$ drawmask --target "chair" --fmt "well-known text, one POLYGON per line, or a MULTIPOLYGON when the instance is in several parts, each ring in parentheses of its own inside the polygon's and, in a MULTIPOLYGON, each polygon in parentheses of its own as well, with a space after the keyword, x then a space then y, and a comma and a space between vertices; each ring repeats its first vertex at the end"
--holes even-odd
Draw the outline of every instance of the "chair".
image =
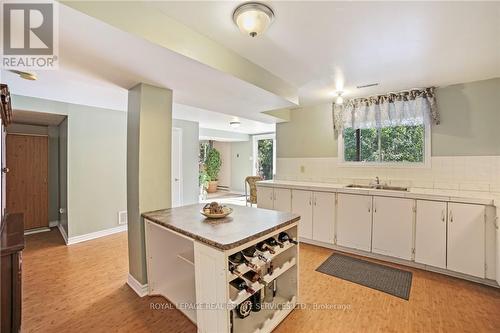
POLYGON ((249 176, 245 178, 245 202, 247 207, 249 203, 251 208, 253 204, 257 204, 257 191, 256 182, 264 179, 260 176, 249 176), (248 194, 248 190, 249 188, 249 192, 248 194))

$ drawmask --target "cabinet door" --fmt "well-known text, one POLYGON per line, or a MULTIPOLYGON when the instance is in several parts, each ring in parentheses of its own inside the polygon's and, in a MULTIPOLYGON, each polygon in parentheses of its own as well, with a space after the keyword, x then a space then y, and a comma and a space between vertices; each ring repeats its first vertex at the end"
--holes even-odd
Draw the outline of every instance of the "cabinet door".
POLYGON ((313 234, 313 225, 312 218, 313 220, 312 199, 312 191, 296 190, 292 190, 292 212, 301 216, 300 220, 298 224, 298 231, 299 237, 308 239, 312 239, 313 234))
POLYGON ((337 215, 337 229, 336 233, 337 241, 337 245, 371 252, 372 215, 372 197, 370 196, 343 194, 338 194, 337 215))
POLYGON ((383 197, 373 197, 373 225, 372 248, 372 252, 408 260, 412 260, 413 228, 413 214, 414 200, 397 198, 383 197))
POLYGON ((275 188, 274 191, 274 210, 287 212, 291 212, 291 190, 289 189, 279 188, 275 188))
POLYGON ((313 240, 329 243, 333 244, 333 240, 334 236, 333 231, 335 211, 335 193, 315 192, 313 194, 313 240))
POLYGON ((440 202, 417 200, 416 219, 415 252, 415 261, 424 264, 445 269, 446 267, 446 254, 447 202, 440 202))
POLYGON ((273 209, 273 201, 274 203, 273 197, 274 193, 273 188, 269 187, 264 187, 261 186, 257 187, 257 207, 267 209, 273 209))
POLYGON ((485 276, 485 207, 480 205, 452 203, 448 203, 448 247, 447 268, 450 270, 467 274, 482 278, 486 277, 485 276))

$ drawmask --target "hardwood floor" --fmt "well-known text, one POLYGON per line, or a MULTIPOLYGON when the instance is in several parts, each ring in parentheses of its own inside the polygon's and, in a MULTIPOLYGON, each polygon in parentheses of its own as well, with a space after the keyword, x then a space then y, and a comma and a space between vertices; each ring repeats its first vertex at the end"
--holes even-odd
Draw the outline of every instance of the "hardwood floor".
MULTIPOLYGON (((155 310, 150 307, 155 304, 166 304, 165 298, 157 297, 140 298, 125 284, 128 269, 127 240, 126 232, 66 247, 58 231, 54 229, 50 232, 26 236, 23 267, 23 332, 196 332, 196 327, 177 310, 167 308, 155 310)), ((500 332, 500 290, 493 288, 429 272, 403 267, 413 272, 413 282, 409 301, 408 301, 314 271, 333 251, 328 249, 302 244, 300 254, 300 290, 301 302, 307 305, 305 309, 295 309, 275 331, 280 333, 309 332, 500 332), (347 305, 346 309, 328 310, 314 309, 314 304, 328 304, 347 305)))

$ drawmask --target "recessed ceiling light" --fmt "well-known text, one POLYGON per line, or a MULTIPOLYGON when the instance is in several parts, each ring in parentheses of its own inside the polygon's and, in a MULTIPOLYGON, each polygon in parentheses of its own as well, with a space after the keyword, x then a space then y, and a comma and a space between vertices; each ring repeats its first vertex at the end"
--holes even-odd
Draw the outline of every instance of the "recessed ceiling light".
POLYGON ((274 20, 274 13, 272 9, 268 6, 264 4, 256 2, 249 2, 241 5, 236 8, 233 13, 233 21, 239 28, 243 33, 247 34, 252 37, 256 37, 264 32, 274 20))
POLYGON ((378 83, 370 83, 372 84, 368 84, 356 86, 357 89, 365 88, 370 87, 377 86, 380 84, 378 83))
POLYGON ((22 78, 28 80, 37 80, 37 77, 35 73, 27 72, 16 70, 8 70, 11 72, 18 75, 22 78))
POLYGON ((230 122, 231 123, 229 123, 232 128, 238 128, 241 124, 241 123, 238 117, 234 117, 230 122))

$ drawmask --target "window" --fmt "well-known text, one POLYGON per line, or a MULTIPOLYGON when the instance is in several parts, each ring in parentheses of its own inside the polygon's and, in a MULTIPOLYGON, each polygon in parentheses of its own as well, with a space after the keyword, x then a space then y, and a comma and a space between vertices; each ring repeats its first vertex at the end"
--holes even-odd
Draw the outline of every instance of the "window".
POLYGON ((273 176, 276 172, 276 143, 275 134, 267 134, 263 135, 253 135, 253 159, 254 163, 253 170, 253 174, 261 176, 264 180, 268 180, 273 179, 273 176))
POLYGON ((370 164, 374 163, 413 164, 423 164, 429 161, 426 155, 430 155, 430 125, 405 125, 389 127, 360 129, 346 128, 343 131, 342 140, 339 140, 340 148, 344 162, 364 162, 370 164))

